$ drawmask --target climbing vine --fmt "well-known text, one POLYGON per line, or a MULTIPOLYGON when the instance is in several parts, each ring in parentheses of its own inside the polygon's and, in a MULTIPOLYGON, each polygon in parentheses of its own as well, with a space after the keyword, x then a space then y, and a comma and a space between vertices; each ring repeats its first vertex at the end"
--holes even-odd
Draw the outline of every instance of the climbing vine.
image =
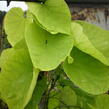
POLYGON ((65 1, 63 0, 47 0, 43 2, 25 2, 28 6, 28 10, 25 12, 18 8, 12 8, 6 15, 4 21, 4 28, 7 35, 7 38, 12 47, 7 49, 2 52, 0 59, 0 66, 1 70, 0 75, 0 99, 8 105, 8 109, 109 109, 109 95, 107 94, 109 87, 109 31, 103 29, 92 24, 82 21, 72 21, 70 11, 65 1))

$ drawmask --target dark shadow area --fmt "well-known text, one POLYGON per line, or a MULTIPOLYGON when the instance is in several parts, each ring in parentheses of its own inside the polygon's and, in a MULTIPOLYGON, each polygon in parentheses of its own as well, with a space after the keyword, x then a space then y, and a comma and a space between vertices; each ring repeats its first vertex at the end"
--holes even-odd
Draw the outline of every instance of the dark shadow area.
POLYGON ((6 103, 4 103, 1 99, 0 102, 0 109, 8 109, 8 107, 6 103))
POLYGON ((8 42, 6 37, 7 37, 4 30, 3 25, 4 18, 6 13, 5 11, 0 11, 0 53, 1 53, 3 49, 8 48, 10 48, 11 47, 9 43, 8 42))
POLYGON ((5 11, 0 11, 0 25, 2 25, 4 17, 6 13, 5 11))

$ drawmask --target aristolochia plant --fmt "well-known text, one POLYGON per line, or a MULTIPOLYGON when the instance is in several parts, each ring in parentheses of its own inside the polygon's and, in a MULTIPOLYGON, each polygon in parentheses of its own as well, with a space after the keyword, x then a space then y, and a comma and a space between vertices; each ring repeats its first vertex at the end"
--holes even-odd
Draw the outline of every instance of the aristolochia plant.
POLYGON ((12 47, 3 51, 1 55, 0 62, 1 73, 0 74, 0 97, 7 105, 9 109, 109 109, 109 97, 106 93, 108 92, 109 86, 109 31, 100 28, 88 23, 81 21, 72 21, 70 12, 68 7, 64 0, 44 0, 46 1, 31 3, 27 3, 28 7, 28 11, 24 12, 19 8, 12 8, 6 15, 4 22, 4 26, 7 38, 12 47))

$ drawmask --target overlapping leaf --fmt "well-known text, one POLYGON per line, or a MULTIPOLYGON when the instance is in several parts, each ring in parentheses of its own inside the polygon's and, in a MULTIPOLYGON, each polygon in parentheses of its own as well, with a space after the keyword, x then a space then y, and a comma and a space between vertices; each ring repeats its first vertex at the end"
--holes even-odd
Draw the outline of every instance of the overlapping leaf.
POLYGON ((71 55, 74 59, 74 62, 72 64, 68 64, 67 59, 66 62, 64 64, 64 69, 67 74, 72 81, 78 86, 85 91, 89 93, 95 94, 106 93, 104 92, 108 91, 109 87, 109 67, 108 67, 101 63, 97 60, 90 56, 82 52, 76 48, 74 48, 71 53, 71 55))
POLYGON ((90 109, 108 109, 109 107, 109 95, 103 94, 105 95, 100 95, 95 97, 95 103, 93 105, 89 105, 90 109))
POLYGON ((70 36, 62 34, 57 34, 55 35, 51 34, 48 32, 44 30, 38 26, 34 23, 34 22, 30 24, 27 28, 26 32, 25 37, 30 54, 32 61, 35 67, 39 68, 40 70, 47 71, 54 69, 62 62, 63 62, 68 55, 69 55, 71 50, 73 46, 73 41, 72 36, 70 36))
MULTIPOLYGON (((72 109, 76 108, 77 102, 77 96, 73 90, 68 86, 67 86, 63 88, 61 92, 60 99, 60 100, 64 102, 64 105, 61 101, 61 105, 71 106, 70 107, 70 109, 72 109)), ((67 107, 62 108, 65 109, 67 109, 67 107)))
POLYGON ((99 109, 108 109, 109 107, 109 95, 100 95, 98 96, 97 96, 95 100, 97 101, 95 101, 96 105, 96 108, 99 109))
POLYGON ((62 87, 57 90, 58 91, 55 90, 50 93, 49 106, 48 104, 49 109, 60 109, 58 108, 67 109, 74 109, 79 108, 77 105, 77 95, 75 93, 69 86, 65 86, 65 87, 62 88, 62 87))
POLYGON ((25 17, 24 13, 21 8, 12 8, 6 15, 4 23, 4 26, 6 33, 8 36, 7 35, 8 40, 13 47, 17 42, 18 42, 24 37, 25 25, 25 17))
POLYGON ((31 99, 27 106, 26 105, 25 109, 38 109, 38 105, 39 105, 41 99, 44 92, 47 87, 47 82, 46 78, 42 78, 44 79, 37 81, 37 84, 35 88, 31 99))
POLYGON ((32 93, 36 84, 38 74, 39 70, 35 69, 33 71, 33 66, 32 64, 28 53, 27 50, 22 48, 20 49, 10 48, 12 49, 5 50, 2 54, 0 60, 1 64, 0 62, 1 72, 3 73, 0 73, 0 98, 4 100, 8 105, 9 109, 24 109, 25 105, 26 106, 30 99, 32 95, 32 93))
POLYGON ((33 13, 38 21, 43 27, 44 28, 50 32, 54 34, 55 33, 61 33, 70 34, 71 32, 71 17, 69 9, 67 5, 64 0, 45 0, 45 2, 41 4, 37 3, 27 3, 28 7, 30 11, 31 12, 33 13))
MULTIPOLYGON (((58 65, 62 63, 68 55, 68 60, 65 61, 64 65, 64 69, 67 74, 72 81, 83 90, 89 93, 95 94, 99 94, 104 93, 109 90, 109 67, 105 66, 109 64, 109 31, 104 30, 91 24, 86 23, 81 21, 77 21, 72 23, 72 36, 67 35, 65 34, 70 34, 71 24, 71 18, 69 10, 64 0, 46 0, 43 4, 35 3, 27 3, 29 7, 29 11, 30 11, 27 15, 29 21, 26 22, 25 17, 26 17, 23 11, 19 8, 14 8, 9 11, 5 18, 5 30, 8 36, 8 40, 14 47, 3 52, 0 61, 1 72, 0 75, 0 98, 4 100, 8 105, 10 109, 38 109, 38 105, 41 99, 43 92, 46 87, 46 82, 42 81, 36 85, 36 81, 38 76, 39 70, 33 68, 33 66, 43 71, 47 71, 55 69, 58 65), (73 40, 74 38, 76 48, 72 50, 73 46, 73 40), (29 26, 28 23, 32 23, 29 26), (25 32, 25 26, 27 27, 25 32), (71 56, 69 55, 71 51, 71 56)), ((75 93, 75 91, 70 88, 65 86, 64 88, 59 88, 60 92, 55 92, 56 89, 53 90, 54 94, 58 94, 55 96, 49 96, 49 103, 48 108, 51 109, 62 107, 64 109, 74 109, 83 107, 85 109, 89 109, 89 107, 92 109, 108 109, 108 101, 109 97, 105 96, 101 96, 96 98, 96 105, 92 105, 92 97, 87 96, 85 95, 81 96, 81 94, 75 93), (101 99, 104 99, 103 104, 101 99), (84 103, 87 101, 88 103, 84 103), (91 101, 91 105, 89 102, 91 101), (80 100, 80 102, 77 101, 80 100), (104 106, 107 105, 107 107, 104 106)), ((81 92, 80 90, 77 92, 81 92)))
POLYGON ((74 21, 72 24, 72 36, 74 37, 75 41, 75 46, 77 47, 84 52, 94 57, 99 60, 106 65, 108 65, 109 67, 109 51, 108 53, 109 49, 109 31, 105 30, 102 29, 94 25, 81 21, 77 21, 76 24, 74 21))
MULTIPOLYGON (((69 80, 70 79, 65 79, 65 77, 62 78, 64 79, 60 81, 60 85, 66 87, 67 86, 68 87, 69 86, 71 88, 70 91, 72 90, 72 93, 74 91, 76 95, 76 99, 73 99, 74 97, 71 99, 76 101, 76 106, 78 107, 73 108, 75 109, 76 108, 77 109, 77 108, 82 109, 90 109, 89 105, 93 105, 95 103, 94 98, 95 96, 91 94, 85 92, 79 88, 80 87, 74 86, 76 85, 69 80)), ((65 91, 65 93, 69 93, 69 91, 65 91)))

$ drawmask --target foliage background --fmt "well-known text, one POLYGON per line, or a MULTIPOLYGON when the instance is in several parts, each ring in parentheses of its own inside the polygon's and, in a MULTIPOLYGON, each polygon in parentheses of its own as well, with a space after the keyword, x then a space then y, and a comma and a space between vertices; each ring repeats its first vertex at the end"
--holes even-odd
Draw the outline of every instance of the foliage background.
MULTIPOLYGON (((73 8, 72 9, 73 5, 70 5, 70 7, 73 17, 72 15, 72 19, 73 19, 77 20, 75 19, 83 20, 96 24, 103 27, 103 28, 108 29, 107 25, 108 19, 107 20, 108 16, 106 13, 108 10, 107 8, 92 8, 94 7, 88 8, 83 8, 86 6, 82 7, 78 7, 80 6, 76 7, 76 6, 73 8), (104 20, 101 20, 101 16, 103 14, 104 16, 102 18, 104 20), (98 13, 100 12, 103 13, 99 15, 98 13), (98 18, 95 17, 98 16, 98 18)), ((2 26, 3 22, 4 14, 5 16, 6 12, 0 12, 0 52, 4 49, 10 47, 10 46, 7 41, 6 39, 6 35, 5 34, 2 26)), ((0 102, 0 109, 7 109, 6 105, 1 101, 0 102)))

